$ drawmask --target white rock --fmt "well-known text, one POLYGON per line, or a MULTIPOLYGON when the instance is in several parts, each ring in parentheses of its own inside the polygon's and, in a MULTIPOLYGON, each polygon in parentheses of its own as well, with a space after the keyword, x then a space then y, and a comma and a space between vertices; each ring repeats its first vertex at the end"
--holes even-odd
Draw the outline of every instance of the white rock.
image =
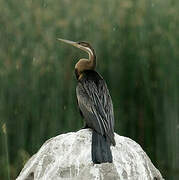
POLYGON ((91 131, 88 129, 84 129, 77 132, 73 132, 57 136, 48 140, 44 144, 36 154, 32 156, 23 169, 17 179, 18 180, 73 180, 161 180, 162 178, 161 174, 154 166, 151 161, 146 154, 138 144, 129 138, 121 136, 115 134, 116 145, 115 147, 111 146, 112 153, 113 157, 113 163, 93 164, 91 158, 91 131))

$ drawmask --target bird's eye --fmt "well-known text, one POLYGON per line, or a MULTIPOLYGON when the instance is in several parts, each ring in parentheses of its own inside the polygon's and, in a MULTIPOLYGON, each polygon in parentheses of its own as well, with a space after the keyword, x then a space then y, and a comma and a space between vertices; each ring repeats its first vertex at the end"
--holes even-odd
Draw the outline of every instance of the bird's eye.
POLYGON ((89 46, 84 42, 78 42, 79 45, 86 47, 89 46))

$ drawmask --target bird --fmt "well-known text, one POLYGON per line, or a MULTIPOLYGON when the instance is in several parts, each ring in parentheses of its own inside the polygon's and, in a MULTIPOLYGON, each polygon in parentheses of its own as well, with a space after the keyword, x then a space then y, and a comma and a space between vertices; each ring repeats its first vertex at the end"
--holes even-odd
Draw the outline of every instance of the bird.
POLYGON ((75 73, 78 83, 77 81, 76 91, 77 101, 81 116, 83 117, 85 126, 83 127, 92 129, 92 144, 91 150, 92 160, 94 164, 109 163, 113 163, 113 158, 110 147, 111 145, 115 146, 116 144, 114 136, 114 120, 113 105, 111 97, 105 81, 101 75, 96 71, 96 63, 97 59, 96 56, 95 51, 89 43, 84 41, 76 42, 59 38, 57 40, 64 42, 80 49, 88 53, 89 57, 87 58, 89 59, 83 58, 78 61, 75 66, 75 73))

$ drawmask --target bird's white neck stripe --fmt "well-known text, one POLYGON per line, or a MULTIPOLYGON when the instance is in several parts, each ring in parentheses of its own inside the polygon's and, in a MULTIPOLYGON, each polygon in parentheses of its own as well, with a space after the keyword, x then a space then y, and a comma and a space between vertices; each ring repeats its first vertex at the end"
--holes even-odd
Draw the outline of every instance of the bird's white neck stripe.
POLYGON ((90 61, 93 56, 94 56, 93 53, 91 49, 87 47, 85 47, 85 48, 89 55, 89 59, 90 61))

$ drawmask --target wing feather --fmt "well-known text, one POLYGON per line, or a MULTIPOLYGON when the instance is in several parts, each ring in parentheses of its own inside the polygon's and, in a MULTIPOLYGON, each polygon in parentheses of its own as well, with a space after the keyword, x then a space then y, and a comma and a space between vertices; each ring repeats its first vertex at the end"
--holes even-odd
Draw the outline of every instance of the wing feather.
POLYGON ((94 129, 99 133, 102 135, 105 135, 109 137, 113 144, 114 129, 114 122, 113 107, 111 98, 105 82, 102 78, 97 85, 93 80, 86 79, 82 81, 79 81, 76 90, 77 98, 79 107, 83 115, 88 126, 94 129))

